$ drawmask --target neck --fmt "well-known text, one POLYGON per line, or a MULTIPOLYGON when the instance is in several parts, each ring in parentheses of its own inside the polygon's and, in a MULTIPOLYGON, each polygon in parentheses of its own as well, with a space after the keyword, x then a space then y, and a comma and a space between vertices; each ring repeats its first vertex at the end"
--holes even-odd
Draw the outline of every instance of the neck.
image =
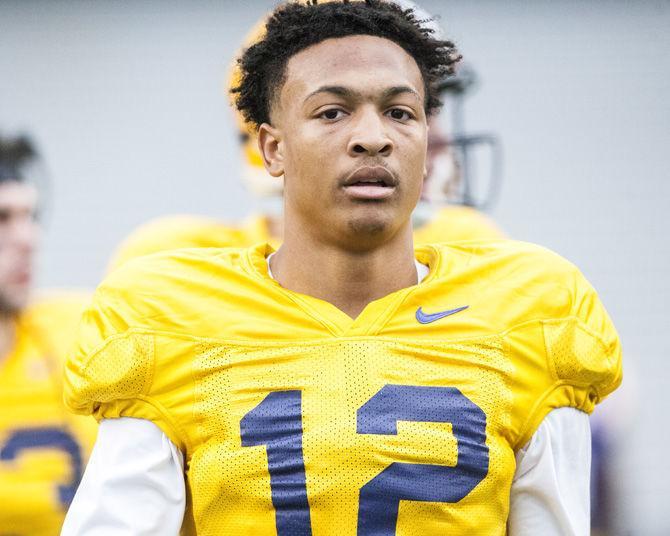
POLYGON ((3 362, 11 352, 15 344, 16 326, 15 319, 12 315, 0 314, 0 362, 3 362))
POLYGON ((417 284, 417 274, 414 258, 411 225, 408 225, 389 241, 376 248, 364 251, 353 251, 345 249, 338 245, 324 244, 305 232, 293 233, 286 227, 284 242, 272 259, 271 269, 276 280, 285 288, 321 299, 332 304, 352 318, 356 318, 369 303, 396 291, 417 284))
POLYGON ((281 241, 283 238, 284 231, 284 227, 283 218, 270 214, 266 215, 266 221, 269 235, 274 239, 281 241))

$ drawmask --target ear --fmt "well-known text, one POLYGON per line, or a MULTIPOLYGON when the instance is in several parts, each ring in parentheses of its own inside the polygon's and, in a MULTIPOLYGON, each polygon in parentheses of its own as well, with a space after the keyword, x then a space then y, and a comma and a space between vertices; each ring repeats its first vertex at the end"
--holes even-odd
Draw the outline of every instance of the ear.
POLYGON ((283 156, 280 145, 281 139, 281 132, 267 123, 263 123, 259 128, 258 133, 258 146, 264 162, 264 165, 269 174, 274 177, 281 177, 284 173, 284 169, 283 156))

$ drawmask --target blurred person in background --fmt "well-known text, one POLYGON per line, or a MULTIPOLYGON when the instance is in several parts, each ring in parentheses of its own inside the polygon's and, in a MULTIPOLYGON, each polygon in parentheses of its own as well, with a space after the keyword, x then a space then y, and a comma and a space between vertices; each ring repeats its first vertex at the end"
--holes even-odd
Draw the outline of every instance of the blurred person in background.
MULTIPOLYGON (((266 241, 276 248, 281 244, 283 232, 282 209, 282 182, 268 174, 263 165, 256 132, 235 109, 234 113, 243 164, 242 179, 261 210, 241 222, 233 223, 197 215, 179 215, 162 217, 144 224, 126 238, 111 258, 110 268, 114 269, 129 259, 165 250, 193 247, 246 247, 266 241)), ((447 113, 443 112, 440 116, 432 117, 429 122, 427 176, 419 205, 413 216, 415 244, 505 238, 504 234, 494 222, 460 195, 464 182, 468 180, 454 150, 455 145, 449 135, 447 113)), ((446 79, 440 86, 443 98, 460 98, 470 86, 471 71, 467 69, 468 77, 461 77, 459 73, 446 79)), ((402 0, 394 2, 404 7, 414 9, 432 28, 437 37, 444 33, 431 16, 411 2, 402 0)), ((263 37, 265 16, 253 28, 245 41, 244 48, 249 47, 263 37)), ((227 87, 228 91, 239 82, 239 68, 233 64, 227 87)))
POLYGON ((95 436, 95 421, 73 416, 66 412, 62 400, 62 364, 72 344, 78 321, 85 304, 84 296, 74 293, 62 293, 32 298, 35 259, 40 231, 38 213, 40 194, 35 180, 40 176, 39 158, 31 142, 25 137, 0 137, 0 534, 22 536, 49 536, 59 534, 66 510, 74 495, 95 436))

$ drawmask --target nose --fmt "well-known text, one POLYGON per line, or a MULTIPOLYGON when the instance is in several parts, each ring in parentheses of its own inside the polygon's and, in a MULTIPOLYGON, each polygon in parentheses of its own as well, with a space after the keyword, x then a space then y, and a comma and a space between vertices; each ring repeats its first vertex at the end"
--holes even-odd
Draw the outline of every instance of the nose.
POLYGON ((384 116, 379 113, 376 109, 368 109, 360 112, 360 115, 354 126, 351 138, 348 145, 348 154, 353 157, 364 156, 389 156, 393 150, 393 142, 389 137, 384 122, 384 116))

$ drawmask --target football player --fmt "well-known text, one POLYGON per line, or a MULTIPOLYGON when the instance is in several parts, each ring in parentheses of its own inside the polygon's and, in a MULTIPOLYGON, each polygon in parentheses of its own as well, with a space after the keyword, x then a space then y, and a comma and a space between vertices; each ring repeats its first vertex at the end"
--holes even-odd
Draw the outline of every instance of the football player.
POLYGON ((95 423, 94 419, 73 419, 62 404, 62 362, 73 341, 78 320, 84 308, 84 298, 73 294, 51 295, 29 301, 33 277, 33 266, 40 226, 36 218, 38 207, 38 190, 31 180, 36 174, 37 154, 27 138, 0 137, 0 534, 34 536, 59 534, 65 513, 77 487, 88 451, 92 445, 95 423))
POLYGON ((435 38, 411 12, 379 0, 281 5, 269 19, 264 37, 243 54, 235 101, 249 123, 257 125, 263 163, 272 176, 284 178, 284 238, 278 251, 265 244, 246 249, 197 248, 150 255, 125 263, 101 285, 83 319, 78 350, 67 363, 65 397, 70 409, 102 419, 97 445, 65 523, 64 534, 197 534, 201 535, 588 534, 589 411, 621 381, 620 345, 616 331, 592 287, 572 264, 541 247, 509 241, 413 246, 411 218, 426 176, 427 117, 440 107, 434 82, 453 68, 459 56, 451 42, 435 38))
MULTIPOLYGON (((245 247, 266 241, 276 248, 281 244, 283 225, 281 214, 282 183, 269 175, 264 167, 256 132, 238 112, 236 118, 243 163, 242 178, 248 190, 258 202, 263 211, 236 224, 198 215, 182 215, 162 217, 142 225, 124 240, 112 257, 109 269, 114 269, 130 259, 164 250, 192 247, 245 247)), ((413 213, 414 237, 416 244, 504 238, 504 234, 492 220, 457 195, 462 178, 450 139, 439 117, 429 118, 427 175, 418 209, 413 213)), ((438 86, 444 96, 465 91, 465 84, 458 84, 462 77, 452 76, 438 86)), ((263 36, 264 20, 252 29, 245 45, 250 46, 263 36)), ((437 35, 442 29, 422 10, 420 15, 437 35)), ((230 76, 230 87, 239 82, 239 69, 235 63, 230 76)), ((415 4, 402 0, 401 4, 406 8, 415 4)))

